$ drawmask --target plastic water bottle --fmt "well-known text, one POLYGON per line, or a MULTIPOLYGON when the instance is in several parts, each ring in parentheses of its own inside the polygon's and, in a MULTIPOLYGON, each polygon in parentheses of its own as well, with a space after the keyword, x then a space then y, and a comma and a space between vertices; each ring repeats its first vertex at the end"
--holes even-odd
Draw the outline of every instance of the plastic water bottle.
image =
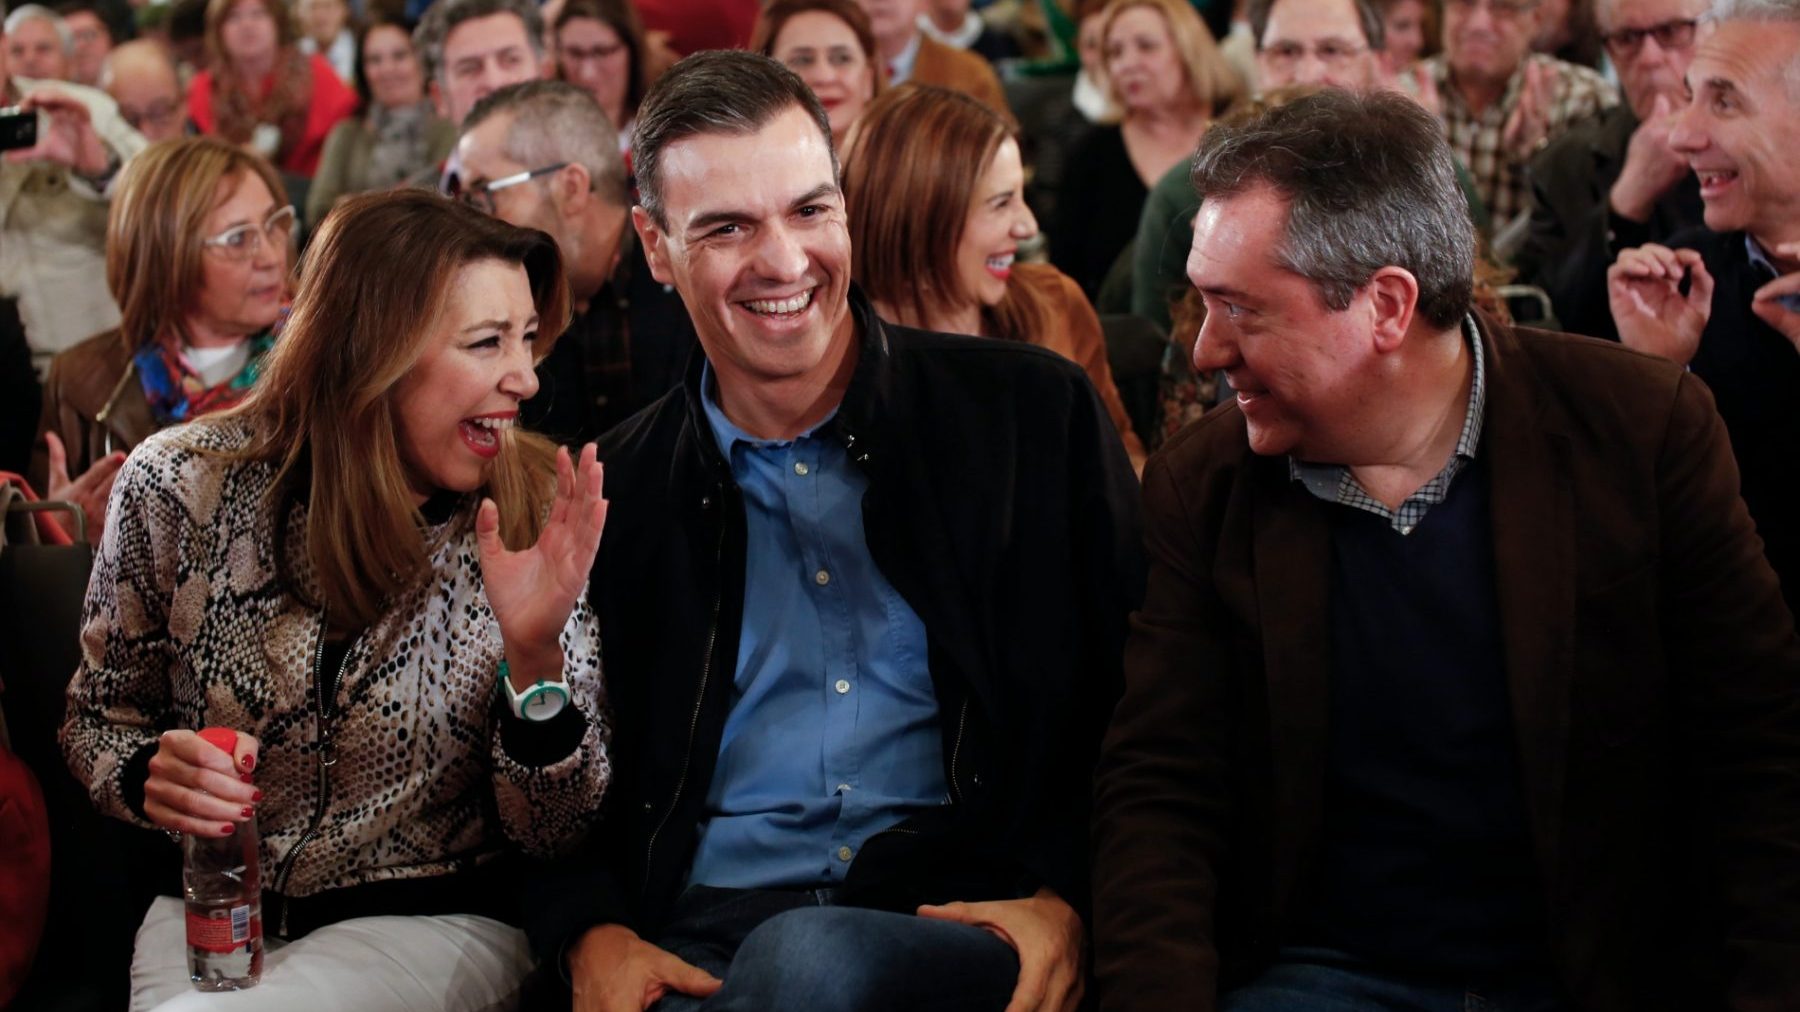
MULTIPOLYGON (((191 981, 196 989, 207 992, 241 990, 259 983, 263 953, 258 836, 254 816, 236 824, 233 834, 220 838, 183 834, 183 882, 186 905, 186 931, 191 981)), ((236 732, 226 728, 206 728, 199 732, 200 737, 231 755, 235 749, 236 732)))

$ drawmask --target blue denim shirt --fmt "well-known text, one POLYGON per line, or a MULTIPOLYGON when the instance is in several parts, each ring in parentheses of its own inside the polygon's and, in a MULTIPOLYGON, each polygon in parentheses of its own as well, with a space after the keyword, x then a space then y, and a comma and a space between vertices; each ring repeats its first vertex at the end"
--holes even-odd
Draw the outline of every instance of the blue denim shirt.
POLYGON ((839 884, 865 839, 919 809, 947 802, 936 697, 927 664, 924 624, 878 570, 865 541, 861 505, 867 482, 838 440, 817 435, 827 422, 792 441, 757 440, 732 424, 718 407, 710 367, 702 378, 708 422, 743 494, 747 534, 745 606, 732 697, 688 883, 738 889, 839 884))

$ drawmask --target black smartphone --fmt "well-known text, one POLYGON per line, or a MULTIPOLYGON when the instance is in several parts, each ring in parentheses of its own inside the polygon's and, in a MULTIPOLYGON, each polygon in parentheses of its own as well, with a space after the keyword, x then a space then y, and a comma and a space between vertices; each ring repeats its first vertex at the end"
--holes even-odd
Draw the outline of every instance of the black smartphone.
POLYGON ((8 150, 30 148, 37 144, 38 126, 38 114, 34 111, 21 111, 16 107, 0 107, 0 150, 8 150))

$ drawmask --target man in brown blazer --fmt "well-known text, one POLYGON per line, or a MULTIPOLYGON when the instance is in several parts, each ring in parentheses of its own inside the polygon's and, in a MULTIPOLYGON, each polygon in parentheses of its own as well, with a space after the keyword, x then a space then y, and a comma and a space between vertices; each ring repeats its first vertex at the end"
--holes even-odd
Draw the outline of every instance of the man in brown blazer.
POLYGON ((869 16, 879 55, 887 64, 890 83, 896 85, 909 82, 940 87, 970 95, 1003 114, 1010 114, 1003 88, 992 66, 976 53, 951 47, 929 37, 918 27, 919 0, 859 0, 869 16))
POLYGON ((1150 581, 1126 654, 1126 684, 1097 774, 1094 957, 1102 1008, 1209 1010, 1747 1010, 1800 1008, 1800 645, 1741 498, 1729 443, 1705 386, 1677 366, 1606 343, 1510 328, 1469 311, 1474 238, 1447 149, 1431 119, 1402 97, 1331 90, 1206 136, 1193 174, 1204 201, 1187 269, 1208 307, 1195 366, 1226 371, 1238 398, 1171 439, 1143 475, 1150 581))

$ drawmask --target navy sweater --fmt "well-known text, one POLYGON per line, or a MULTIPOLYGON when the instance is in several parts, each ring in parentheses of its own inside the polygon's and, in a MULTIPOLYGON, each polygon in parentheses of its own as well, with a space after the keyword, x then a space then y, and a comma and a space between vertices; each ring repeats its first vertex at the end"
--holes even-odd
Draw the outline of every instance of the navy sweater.
POLYGON ((1468 981, 1506 974, 1540 963, 1545 932, 1517 761, 1497 605, 1486 468, 1478 461, 1456 478, 1448 497, 1405 537, 1374 513, 1334 506, 1330 631, 1333 654, 1322 876, 1311 922, 1315 941, 1381 969, 1468 981))

